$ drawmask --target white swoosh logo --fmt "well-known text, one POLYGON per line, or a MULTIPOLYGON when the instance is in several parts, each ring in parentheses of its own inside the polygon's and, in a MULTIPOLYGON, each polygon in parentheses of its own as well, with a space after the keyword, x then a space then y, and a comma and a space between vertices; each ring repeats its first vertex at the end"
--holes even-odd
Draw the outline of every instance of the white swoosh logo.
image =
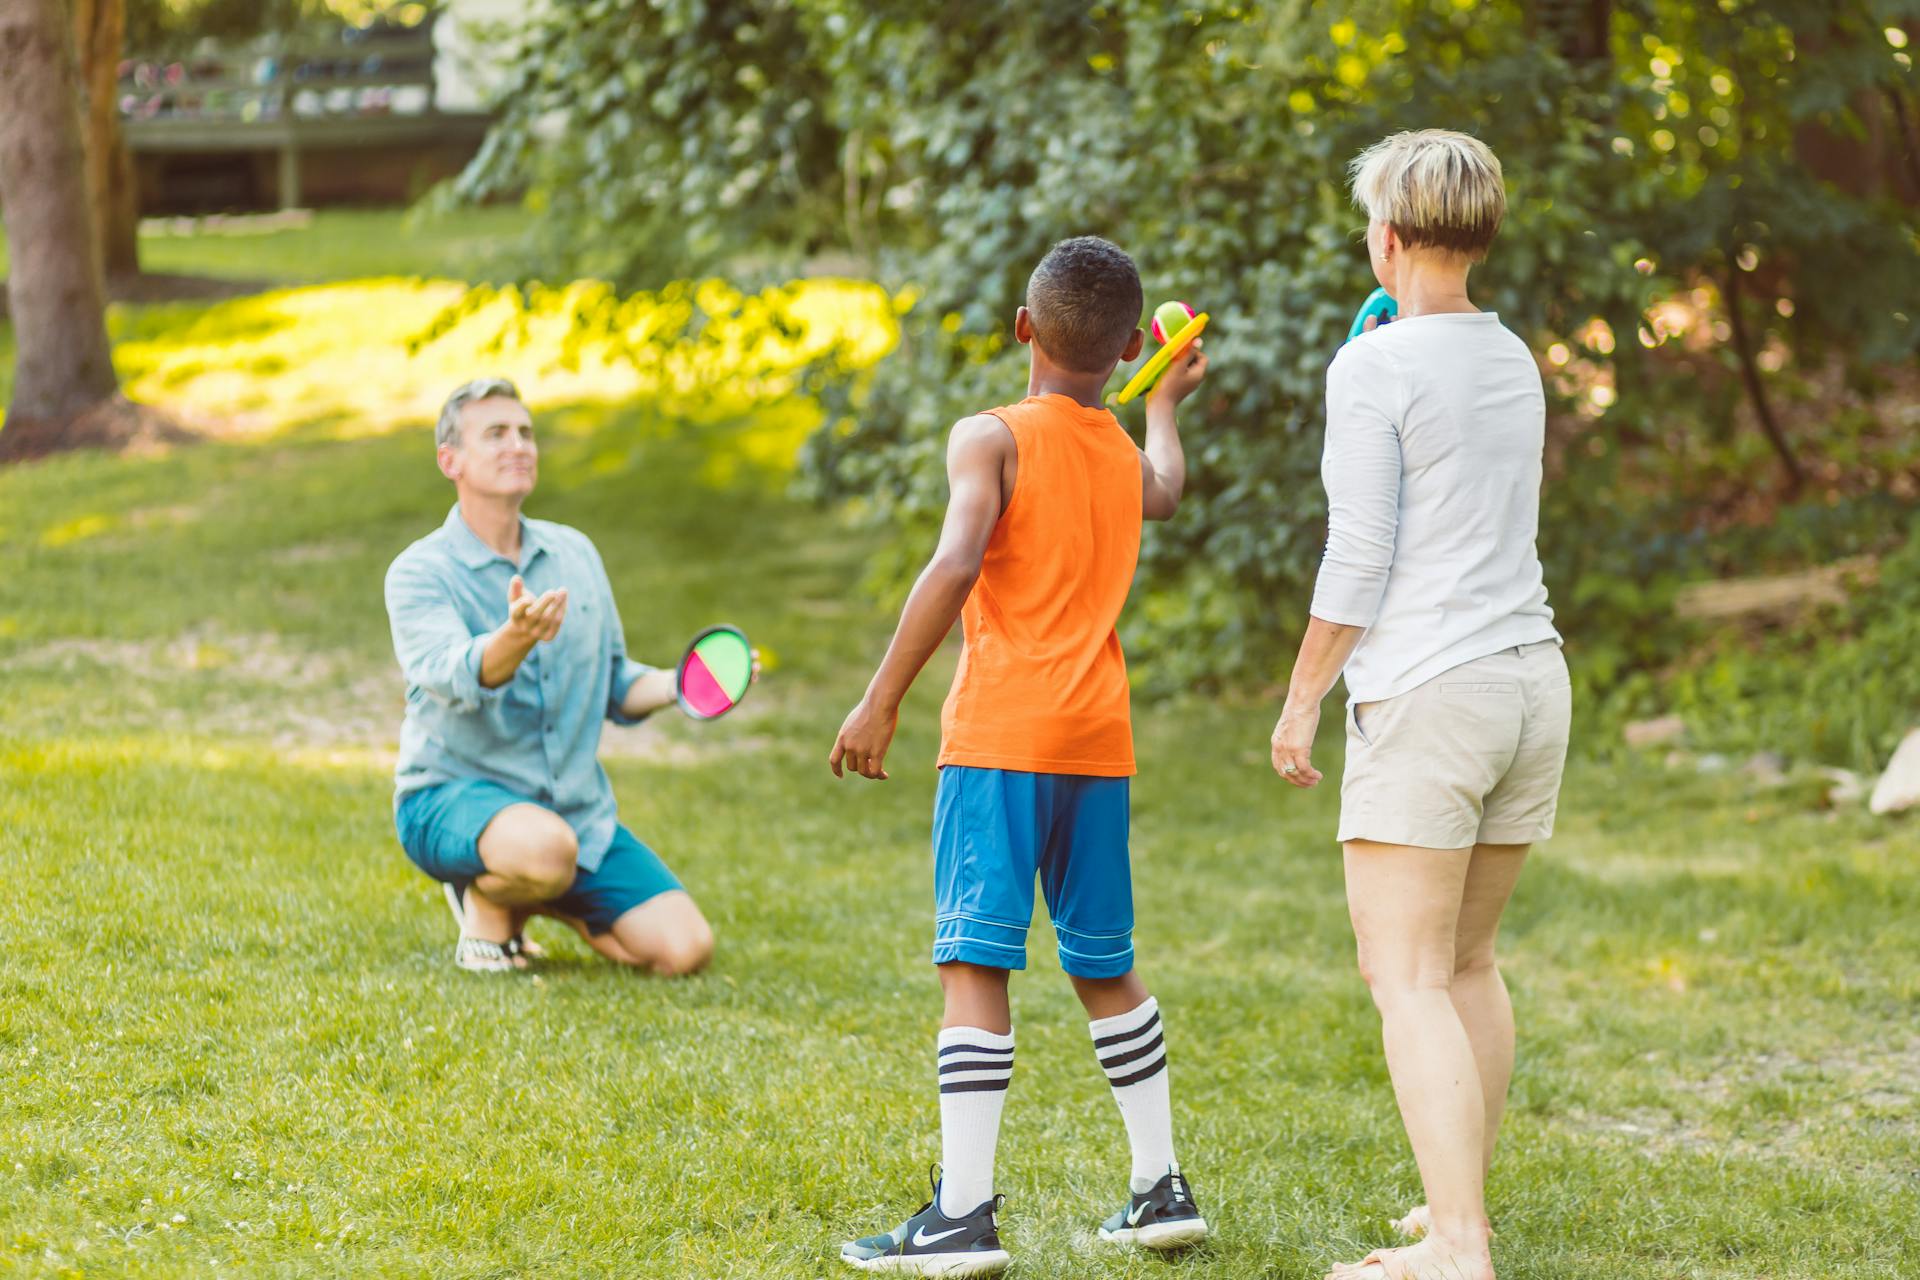
POLYGON ((927 1234, 924 1227, 917 1229, 912 1239, 912 1243, 917 1247, 923 1247, 959 1233, 965 1229, 964 1227, 954 1228, 939 1233, 927 1234))
POLYGON ((1130 1227, 1137 1226, 1143 1215, 1150 1206, 1150 1202, 1143 1202, 1132 1209, 1128 1215, 1127 1222, 1130 1227))

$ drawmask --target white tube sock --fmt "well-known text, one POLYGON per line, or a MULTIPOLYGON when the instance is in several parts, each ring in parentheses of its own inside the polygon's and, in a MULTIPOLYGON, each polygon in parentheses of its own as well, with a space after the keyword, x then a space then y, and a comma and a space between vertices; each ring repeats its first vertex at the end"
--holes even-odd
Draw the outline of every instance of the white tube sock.
POLYGON ((1176 1168, 1171 1130, 1170 1093, 1164 1042, 1156 1000, 1151 996, 1130 1012, 1088 1023, 1095 1049, 1121 1112, 1132 1150, 1131 1190, 1143 1194, 1171 1170, 1176 1168))
POLYGON ((939 1032, 937 1057, 942 1124, 943 1150, 939 1211, 950 1218, 960 1218, 994 1196, 994 1167, 998 1130, 1013 1066, 1014 1039, 1011 1034, 1000 1035, 972 1027, 948 1027, 939 1032))

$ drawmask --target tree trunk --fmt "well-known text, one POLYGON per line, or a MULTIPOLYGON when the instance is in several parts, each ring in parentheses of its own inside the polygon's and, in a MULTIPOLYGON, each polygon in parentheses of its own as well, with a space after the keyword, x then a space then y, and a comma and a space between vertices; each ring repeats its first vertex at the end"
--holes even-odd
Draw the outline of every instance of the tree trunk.
POLYGON ((94 233, 100 246, 104 271, 108 278, 139 273, 137 238, 138 205, 132 162, 120 124, 118 105, 118 71, 124 45, 125 0, 71 0, 84 112, 83 132, 94 233))
MULTIPOLYGON (((1809 173, 1853 196, 1871 200, 1887 195, 1910 206, 1920 204, 1920 145, 1902 85, 1889 76, 1876 87, 1860 87, 1848 97, 1848 106, 1861 128, 1860 134, 1810 118, 1795 124, 1793 135, 1795 157, 1809 173)), ((1859 55, 1858 45, 1839 26, 1815 27, 1794 31, 1795 46, 1811 61, 1814 54, 1832 60, 1859 55)), ((1888 53, 1878 22, 1871 23, 1864 37, 1882 58, 1888 53)), ((1920 24, 1906 23, 1901 27, 1910 33, 1920 30, 1920 24)))
POLYGON ((106 329, 98 247, 91 230, 70 18, 65 0, 0 0, 0 147, 0 211, 10 251, 9 302, 17 349, 13 397, 0 438, 0 460, 25 458, 83 445, 119 445, 182 437, 178 429, 119 397, 106 329))
POLYGON ((1604 65, 1611 62, 1610 35, 1612 0, 1534 0, 1528 11, 1528 17, 1533 30, 1550 41, 1563 59, 1576 66, 1604 65))
POLYGON ((104 321, 104 295, 88 204, 85 163, 70 33, 62 0, 0 0, 0 63, 9 69, 0 79, 0 205, 11 253, 9 301, 18 344, 18 365, 10 414, 33 418, 56 418, 74 415, 111 396, 117 388, 104 321))

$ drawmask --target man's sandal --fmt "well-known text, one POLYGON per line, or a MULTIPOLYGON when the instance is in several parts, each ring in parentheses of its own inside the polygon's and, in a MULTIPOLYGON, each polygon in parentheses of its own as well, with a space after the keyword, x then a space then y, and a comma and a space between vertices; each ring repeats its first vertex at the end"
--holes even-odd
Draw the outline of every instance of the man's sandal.
MULTIPOLYGON (((530 961, 539 961, 547 956, 546 948, 526 937, 523 929, 504 944, 510 956, 530 961)), ((465 931, 464 893, 463 889, 450 882, 442 882, 443 895, 458 928, 465 931)))
POLYGON ((457 967, 470 972, 495 973, 508 973, 521 971, 525 966, 524 960, 520 959, 511 948, 511 943, 504 944, 490 940, 462 935, 457 944, 454 959, 457 967))

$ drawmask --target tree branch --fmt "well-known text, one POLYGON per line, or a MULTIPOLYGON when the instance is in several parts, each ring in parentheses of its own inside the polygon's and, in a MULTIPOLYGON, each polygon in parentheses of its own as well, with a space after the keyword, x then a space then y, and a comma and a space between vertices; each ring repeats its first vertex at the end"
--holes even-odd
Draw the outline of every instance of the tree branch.
POLYGON ((1740 269, 1733 253, 1727 255, 1727 273, 1723 292, 1734 346, 1747 392, 1763 431, 1780 459, 1787 476, 1788 496, 1797 496, 1804 486, 1805 476, 1800 464, 1774 415, 1762 381, 1742 312, 1740 269))

